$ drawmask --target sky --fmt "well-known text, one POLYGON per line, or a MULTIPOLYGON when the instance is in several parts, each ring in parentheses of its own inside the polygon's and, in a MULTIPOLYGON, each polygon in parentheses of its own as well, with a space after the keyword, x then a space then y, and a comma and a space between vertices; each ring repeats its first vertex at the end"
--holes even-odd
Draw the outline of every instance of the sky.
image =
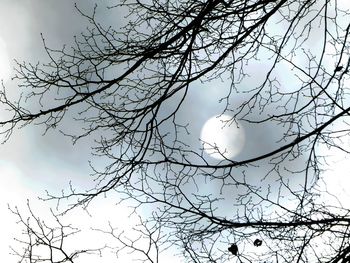
MULTIPOLYGON (((37 197, 45 195, 45 189, 56 193, 67 186, 70 179, 84 185, 90 172, 87 163, 89 157, 90 147, 85 143, 73 147, 69 139, 61 136, 57 140, 57 134, 49 134, 45 137, 41 136, 44 131, 39 127, 28 127, 28 129, 18 130, 7 143, 0 146, 0 175, 3 181, 0 187, 0 213, 2 217, 0 228, 0 254, 4 262, 17 262, 15 258, 9 255, 9 245, 16 245, 12 238, 21 236, 15 222, 16 218, 8 209, 8 203, 13 209, 16 205, 25 212, 26 200, 30 198, 31 206, 44 218, 49 218, 49 209, 51 204, 46 204, 38 201, 37 197)), ((13 60, 36 62, 45 56, 40 35, 42 33, 50 46, 59 48, 64 44, 71 42, 73 36, 78 34, 85 29, 86 24, 74 9, 74 1, 66 0, 0 0, 0 77, 10 92, 16 93, 16 88, 9 79, 10 74, 14 73, 12 69, 15 65, 13 60)), ((98 212, 91 225, 99 220, 109 221, 101 211, 107 210, 104 202, 93 210, 98 212)), ((90 9, 93 5, 92 0, 76 1, 80 7, 90 9)), ((73 222, 82 220, 80 215, 70 220, 73 222)), ((128 221, 127 217, 123 220, 119 219, 122 224, 128 221)), ((88 222, 90 217, 86 216, 84 222, 88 222)), ((2 113, 2 117, 7 113, 2 113)))
MULTIPOLYGON (((90 172, 87 162, 90 157, 90 151, 89 142, 84 140, 73 146, 69 139, 51 132, 42 137, 43 127, 29 126, 21 130, 17 130, 6 144, 0 145, 0 175, 3 182, 0 186, 0 213, 2 217, 0 228, 0 254, 3 262, 17 262, 14 258, 9 255, 9 245, 14 244, 13 237, 18 235, 18 228, 15 222, 15 218, 9 211, 7 207, 16 205, 24 212, 26 208, 26 200, 30 198, 32 207, 44 217, 49 215, 49 209, 52 204, 39 202, 36 196, 43 196, 46 190, 53 192, 58 192, 67 186, 69 180, 84 189, 90 183, 88 176, 90 172)), ((35 62, 45 58, 40 34, 43 34, 49 46, 59 48, 64 44, 72 43, 72 37, 84 30, 87 24, 77 13, 73 7, 75 1, 67 0, 0 0, 0 75, 11 94, 16 94, 16 86, 10 79, 10 75, 14 73, 12 69, 15 65, 13 59, 35 62)), ((212 106, 224 94, 217 90, 226 84, 218 82, 215 86, 206 84, 201 91, 189 94, 189 99, 184 103, 182 115, 191 120, 197 120, 191 123, 191 127, 194 132, 199 134, 206 121, 212 117, 221 113, 222 107, 212 106), (205 104, 206 108, 200 111, 197 106, 205 104), (196 100, 196 104, 191 103, 196 100)), ((115 215, 111 214, 106 215, 106 211, 112 211, 113 202, 108 202, 103 198, 99 198, 91 207, 92 218, 78 210, 68 220, 79 223, 85 222, 84 228, 106 224, 109 220, 114 221, 115 215)), ((350 171, 350 162, 335 150, 322 149, 332 155, 333 164, 330 173, 333 177, 325 184, 340 195, 348 196, 345 187, 348 183, 345 171, 350 171)), ((274 127, 262 126, 258 132, 245 126, 246 138, 245 153, 265 151, 270 148, 279 129, 274 127)), ((130 210, 126 207, 118 212, 118 224, 131 226, 138 219, 129 217, 130 210)), ((94 0, 79 0, 78 5, 84 10, 90 10, 93 5, 94 0)), ((123 17, 113 17, 103 16, 104 23, 122 23, 123 17)), ((91 236, 82 239, 90 246, 88 240, 94 240, 94 246, 99 239, 91 236)), ((168 263, 177 262, 175 256, 165 255, 168 263)), ((112 262, 113 254, 108 258, 100 262, 112 262)), ((257 71, 261 65, 254 65, 250 68, 257 71)), ((91 260, 90 262, 98 262, 99 258, 91 260)), ((198 140, 193 144, 198 146, 198 140)), ((80 245, 86 245, 82 241, 80 245)), ((350 144, 350 139, 346 144, 350 144)))
MULTIPOLYGON (((18 207, 25 216, 29 214, 26 206, 28 198, 34 212, 44 220, 52 223, 50 208, 56 205, 52 203, 39 201, 38 197, 44 197, 46 189, 52 193, 58 193, 63 189, 67 189, 69 181, 79 188, 83 189, 91 187, 90 169, 88 164, 91 150, 89 141, 82 141, 73 146, 70 139, 50 132, 43 137, 43 128, 30 126, 15 132, 8 142, 0 146, 0 175, 3 181, 0 187, 0 212, 1 216, 0 233, 0 254, 3 262, 17 262, 17 258, 10 255, 10 246, 18 247, 18 243, 12 239, 20 237, 21 229, 16 223, 17 219, 9 210, 8 205, 12 208, 18 207)), ((95 1, 89 0, 80 0, 76 1, 66 0, 0 0, 0 77, 10 94, 16 96, 16 86, 10 78, 16 63, 12 60, 37 62, 46 58, 40 33, 44 36, 49 46, 53 48, 60 48, 65 44, 72 43, 74 35, 78 35, 86 29, 87 23, 77 12, 74 8, 75 1, 81 9, 87 11, 93 8, 95 1)), ((110 221, 114 227, 122 226, 127 232, 139 222, 138 217, 130 215, 131 209, 125 206, 119 206, 118 211, 114 210, 116 200, 103 198, 94 201, 88 214, 78 209, 65 218, 67 222, 85 230, 83 234, 76 235, 66 246, 76 249, 103 247, 107 238, 90 229, 94 228, 107 227, 110 221)), ((81 257, 79 262, 115 262, 115 253, 105 253, 103 258, 92 255, 81 257)), ((104 14, 102 22, 122 24, 123 17, 109 17, 104 14)), ((170 263, 177 262, 172 255, 164 254, 163 259, 170 263)), ((130 261, 130 255, 118 255, 122 263, 130 261)), ((113 1, 105 1, 99 5, 109 4, 113 1)), ((2 112, 2 117, 6 116, 6 112, 2 112)))

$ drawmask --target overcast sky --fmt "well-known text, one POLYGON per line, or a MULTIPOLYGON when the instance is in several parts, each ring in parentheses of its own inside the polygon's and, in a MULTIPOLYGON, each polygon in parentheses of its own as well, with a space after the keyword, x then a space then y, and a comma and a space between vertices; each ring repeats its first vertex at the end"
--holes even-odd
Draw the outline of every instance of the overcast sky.
MULTIPOLYGON (((42 219, 50 221, 49 207, 55 205, 51 203, 44 203, 37 200, 37 196, 45 196, 45 189, 56 194, 67 187, 70 179, 77 188, 86 189, 91 183, 89 175, 91 171, 88 164, 90 158, 91 144, 88 140, 84 140, 73 146, 69 139, 54 132, 50 132, 45 136, 40 136, 43 132, 42 127, 28 127, 16 131, 8 142, 0 147, 0 175, 3 182, 0 186, 0 212, 1 216, 0 233, 0 254, 3 262, 17 262, 16 258, 9 255, 11 245, 16 247, 17 243, 13 241, 13 237, 20 237, 20 229, 16 227, 15 218, 7 209, 9 203, 11 207, 18 206, 26 217, 26 200, 29 199, 33 209, 42 219)), ((0 78, 4 80, 4 85, 15 96, 18 90, 15 84, 8 78, 14 73, 11 69, 16 65, 12 60, 36 62, 45 60, 45 55, 40 34, 42 33, 48 45, 53 48, 60 48, 65 44, 72 43, 74 35, 78 35, 85 29, 88 24, 77 12, 74 8, 75 1, 82 10, 91 11, 95 1, 89 0, 74 1, 70 0, 0 0, 1 4, 0 13, 0 78)), ((91 217, 79 210, 67 217, 66 221, 87 230, 91 228, 107 227, 109 220, 115 226, 122 226, 127 230, 140 222, 136 218, 130 217, 130 209, 119 207, 117 211, 113 210, 116 200, 102 198, 93 203, 90 211, 91 217)), ((78 236, 66 245, 76 249, 95 248, 104 245, 106 240, 94 232, 87 231, 82 236, 78 236)), ((106 254, 104 258, 90 256, 81 258, 81 262, 115 262, 115 254, 106 254)), ((114 16, 108 17, 105 12, 99 21, 110 24, 119 25, 124 21, 122 16, 114 16)), ((179 262, 172 256, 164 255, 164 260, 168 262, 179 262)), ((98 10, 103 10, 103 4, 107 5, 114 1, 103 1, 98 10)), ((123 261, 123 257, 118 259, 127 263, 130 259, 130 255, 126 255, 123 261)))
MULTIPOLYGON (((18 205, 24 209, 26 198, 34 199, 39 195, 44 195, 44 190, 57 192, 66 187, 70 179, 83 188, 88 181, 87 177, 90 172, 87 161, 90 157, 89 143, 82 141, 73 147, 69 139, 52 132, 43 137, 41 135, 43 131, 41 127, 27 127, 21 130, 17 130, 6 144, 0 146, 0 174, 2 181, 0 192, 0 213, 2 217, 0 227, 0 254, 3 262, 15 262, 15 259, 9 257, 8 245, 11 244, 17 230, 14 223, 14 217, 7 211, 7 204, 18 205)), ((49 46, 58 48, 67 43, 71 43, 73 36, 79 34, 87 26, 86 22, 74 9, 74 1, 68 0, 0 0, 0 78, 4 78, 4 85, 16 94, 16 85, 9 80, 14 59, 36 62, 45 56, 40 36, 41 32, 43 34, 49 46)), ((215 115, 221 113, 222 107, 212 106, 224 94, 217 91, 221 84, 217 83, 216 87, 206 85, 204 90, 192 93, 183 107, 183 113, 191 122, 193 132, 198 133, 206 120, 215 115), (205 110, 198 111, 198 105, 206 105, 205 110), (196 101, 197 105, 191 102, 196 101)), ((279 131, 274 127, 263 127, 258 131, 246 127, 246 153, 264 151, 271 148, 271 142, 275 140, 274 134, 279 131)), ((96 207, 96 217, 89 223, 97 225, 108 220, 104 214, 112 204, 101 200, 96 207)), ((335 174, 340 175, 346 170, 350 171, 349 165, 340 156, 333 168, 335 174)), ((344 177, 338 176, 326 183, 334 189, 339 189, 347 183, 344 177)), ((86 11, 92 8, 94 0, 79 0, 78 5, 86 11)), ((117 24, 124 18, 103 16, 104 22, 117 24)), ((33 200, 33 206, 43 214, 47 214, 48 208, 33 200)), ((125 212, 125 219, 117 219, 121 224, 132 223, 125 212)), ((334 152, 333 156, 336 160, 338 155, 334 152)), ((108 262, 105 258, 102 262, 108 262)), ((103 1, 107 3, 112 1, 103 1)))
MULTIPOLYGON (((50 133, 46 137, 41 136, 43 130, 39 127, 27 127, 28 129, 18 130, 7 144, 1 145, 0 152, 0 174, 2 181, 0 192, 0 213, 2 217, 0 227, 0 254, 3 262, 17 262, 15 258, 9 256, 9 244, 15 244, 12 239, 20 234, 15 225, 15 218, 7 209, 7 204, 17 205, 24 210, 27 198, 31 199, 32 207, 37 210, 41 217, 48 215, 49 204, 45 205, 36 200, 36 196, 44 196, 45 189, 56 193, 68 185, 69 179, 83 184, 89 180, 88 176, 90 172, 87 162, 90 151, 89 144, 83 143, 74 148, 68 138, 50 133)), ((87 24, 77 13, 74 9, 74 1, 82 8, 88 10, 93 6, 92 1, 88 0, 81 1, 61 0, 1 0, 0 17, 0 78, 4 79, 5 86, 12 92, 16 93, 16 86, 9 79, 10 70, 14 65, 13 60, 36 62, 45 56, 40 36, 42 32, 50 47, 59 48, 64 44, 71 43, 73 36, 84 30, 87 24)), ((92 224, 98 222, 98 214, 102 218, 106 209, 101 203, 95 211, 99 211, 92 224)), ((118 221, 124 224, 121 216, 118 221)), ((77 221, 77 217, 71 221, 77 221)))

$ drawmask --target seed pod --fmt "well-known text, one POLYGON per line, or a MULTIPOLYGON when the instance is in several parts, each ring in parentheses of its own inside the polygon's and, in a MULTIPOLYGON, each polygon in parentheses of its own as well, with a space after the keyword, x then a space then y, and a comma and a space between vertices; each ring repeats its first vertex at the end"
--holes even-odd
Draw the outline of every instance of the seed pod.
POLYGON ((238 246, 235 244, 230 244, 232 245, 228 248, 228 252, 229 250, 233 255, 237 255, 238 251, 238 246))
POLYGON ((343 66, 337 66, 334 71, 335 72, 341 71, 343 68, 343 66))
POLYGON ((253 244, 254 244, 254 246, 258 247, 262 245, 262 241, 260 239, 256 239, 253 244))

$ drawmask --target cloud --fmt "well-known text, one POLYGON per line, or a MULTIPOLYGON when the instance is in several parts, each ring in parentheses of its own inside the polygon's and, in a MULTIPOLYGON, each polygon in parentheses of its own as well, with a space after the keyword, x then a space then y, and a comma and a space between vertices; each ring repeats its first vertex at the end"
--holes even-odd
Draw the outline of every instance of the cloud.
POLYGON ((15 164, 4 160, 0 160, 0 175, 2 179, 2 183, 0 186, 0 212, 1 216, 0 233, 0 253, 4 262, 13 262, 13 257, 9 254, 10 250, 9 246, 14 244, 13 238, 19 235, 15 235, 15 233, 19 233, 19 227, 16 223, 16 218, 8 209, 8 203, 13 207, 16 205, 25 204, 25 200, 34 196, 30 189, 24 185, 23 180, 23 175, 22 173, 15 164))
POLYGON ((10 60, 7 51, 7 46, 4 40, 0 37, 0 80, 6 81, 10 78, 11 72, 10 60))

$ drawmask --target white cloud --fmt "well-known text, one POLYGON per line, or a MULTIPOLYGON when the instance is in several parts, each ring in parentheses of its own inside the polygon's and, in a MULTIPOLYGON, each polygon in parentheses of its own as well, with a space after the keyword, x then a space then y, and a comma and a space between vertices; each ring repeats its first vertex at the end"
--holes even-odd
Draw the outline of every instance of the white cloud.
POLYGON ((6 81, 10 78, 11 72, 10 60, 7 51, 7 47, 5 42, 0 36, 0 80, 2 80, 6 81))
POLYGON ((13 262, 13 258, 10 254, 10 250, 9 246, 14 244, 13 238, 17 236, 18 237, 17 233, 20 234, 19 229, 16 223, 16 218, 8 209, 8 205, 14 206, 16 205, 25 204, 27 198, 33 197, 33 193, 28 189, 24 186, 21 180, 22 174, 20 170, 12 163, 6 161, 0 160, 0 175, 2 179, 2 183, 0 187, 0 212, 1 216, 0 233, 0 253, 2 257, 3 262, 13 262))

